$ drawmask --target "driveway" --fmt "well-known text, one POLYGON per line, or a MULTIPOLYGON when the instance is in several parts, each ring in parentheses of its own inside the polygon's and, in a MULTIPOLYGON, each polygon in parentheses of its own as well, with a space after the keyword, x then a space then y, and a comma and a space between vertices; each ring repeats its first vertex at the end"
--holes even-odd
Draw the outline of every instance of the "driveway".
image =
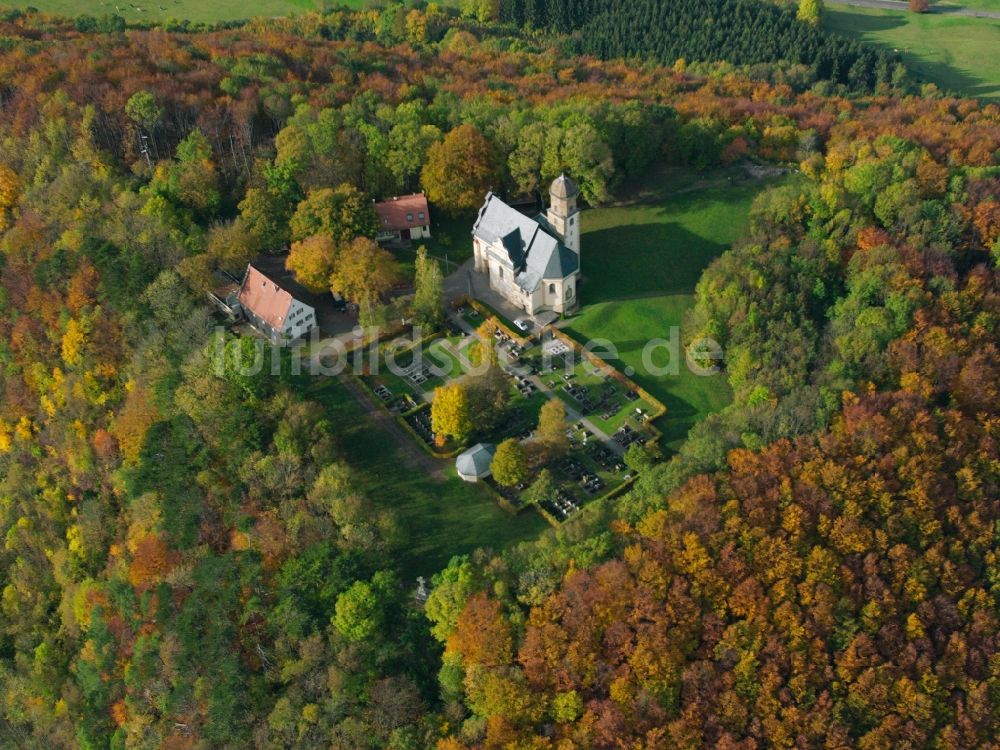
MULTIPOLYGON (((490 287, 488 276, 484 273, 474 271, 474 259, 470 259, 465 262, 454 272, 444 279, 444 291, 445 299, 450 301, 463 296, 469 296, 484 303, 511 322, 523 317, 532 317, 526 315, 525 311, 512 304, 505 298, 490 287)), ((537 327, 544 327, 548 322, 539 320, 537 316, 533 318, 537 327)), ((558 326, 558 320, 554 324, 558 326)))

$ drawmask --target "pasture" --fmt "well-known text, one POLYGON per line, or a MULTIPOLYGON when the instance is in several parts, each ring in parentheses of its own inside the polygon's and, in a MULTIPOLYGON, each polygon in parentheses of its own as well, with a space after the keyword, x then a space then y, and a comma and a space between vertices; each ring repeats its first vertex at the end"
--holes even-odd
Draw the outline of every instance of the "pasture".
POLYGON ((361 7, 364 0, 339 0, 333 3, 322 0, 258 0, 250 4, 243 0, 33 0, 27 3, 2 3, 15 7, 34 7, 43 12, 72 17, 80 15, 103 16, 109 14, 121 15, 128 22, 161 22, 173 19, 207 23, 245 19, 254 16, 284 16, 338 6, 361 7))
MULTIPOLYGON (((996 101, 1000 98, 1000 20, 931 14, 920 15, 906 12, 831 5, 824 12, 824 27, 838 33, 867 42, 898 50, 905 63, 918 80, 933 83, 944 89, 961 95, 996 101)), ((982 9, 997 10, 996 3, 979 5, 982 9)))

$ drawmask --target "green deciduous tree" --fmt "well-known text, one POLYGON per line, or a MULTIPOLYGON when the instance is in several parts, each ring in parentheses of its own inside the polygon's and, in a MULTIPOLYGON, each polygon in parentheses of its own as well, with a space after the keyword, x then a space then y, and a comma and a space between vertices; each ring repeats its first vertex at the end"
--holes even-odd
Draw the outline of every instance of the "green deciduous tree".
POLYGON ((510 438, 502 442, 498 446, 491 465, 491 471, 494 479, 501 485, 510 487, 524 482, 528 475, 527 462, 524 448, 517 438, 510 438))
POLYGON ((374 237, 378 229, 378 223, 373 204, 362 192, 350 184, 345 183, 335 188, 321 188, 308 193, 305 199, 299 203, 289 223, 291 239, 298 240, 317 235, 329 236, 338 246, 358 237, 374 237))
POLYGON ((432 578, 432 589, 425 604, 424 613, 433 624, 430 630, 433 636, 443 644, 454 631, 459 617, 469 596, 475 591, 478 581, 477 571, 467 556, 457 556, 451 558, 447 567, 432 578))
POLYGON ((195 129, 178 144, 174 160, 159 163, 147 188, 146 204, 143 209, 145 213, 159 218, 164 224, 188 231, 194 231, 194 220, 207 220, 212 218, 220 206, 221 198, 220 178, 212 156, 211 144, 200 130, 195 129))
POLYGON ((389 602, 395 582, 392 574, 386 571, 380 571, 373 576, 370 582, 357 581, 337 597, 334 614, 332 621, 337 632, 349 641, 357 642, 371 638, 377 635, 384 620, 385 610, 389 602))
POLYGON ((243 199, 238 205, 242 226, 254 239, 258 249, 264 252, 277 252, 289 242, 289 220, 292 214, 289 205, 278 195, 264 188, 253 187, 248 189, 243 199))
POLYGON ((500 187, 501 176, 499 166, 499 158, 496 147, 473 124, 464 124, 449 132, 442 141, 431 146, 421 176, 421 182, 430 200, 443 210, 450 213, 456 213, 480 206, 488 189, 500 187))
POLYGON ((523 494, 523 499, 530 503, 537 504, 547 500, 551 500, 555 497, 558 485, 549 469, 544 468, 523 494))
POLYGON ((438 327, 444 318, 444 297, 443 276, 440 265, 437 260, 428 257, 426 249, 422 247, 418 249, 415 267, 415 293, 413 305, 415 319, 422 325, 432 327, 438 327))
POLYGON ((626 465, 632 470, 636 472, 641 472, 646 471, 653 466, 654 460, 645 447, 638 443, 633 443, 626 451, 624 458, 626 465))

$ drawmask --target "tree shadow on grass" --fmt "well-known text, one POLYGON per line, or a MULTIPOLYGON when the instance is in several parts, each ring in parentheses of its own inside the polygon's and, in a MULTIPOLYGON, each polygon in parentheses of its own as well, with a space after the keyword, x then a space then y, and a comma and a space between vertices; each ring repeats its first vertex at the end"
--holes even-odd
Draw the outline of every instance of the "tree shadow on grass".
POLYGON ((392 551, 393 558, 409 576, 430 575, 444 567, 453 555, 468 554, 478 548, 502 550, 521 542, 534 539, 548 527, 540 515, 530 511, 512 517, 502 509, 482 486, 463 482, 451 473, 444 483, 435 482, 422 471, 408 468, 402 460, 399 449, 378 424, 369 418, 365 411, 336 378, 302 376, 296 385, 306 397, 320 404, 335 428, 339 453, 355 473, 356 488, 375 509, 390 510, 403 531, 400 546, 392 551))
POLYGON ((904 17, 896 15, 872 15, 854 12, 846 7, 840 7, 828 11, 830 15, 835 21, 830 28, 837 33, 849 36, 887 31, 906 26, 909 20, 904 17))
POLYGON ((700 236, 673 222, 621 226, 588 232, 582 241, 585 249, 582 260, 583 284, 581 288, 581 301, 586 305, 652 295, 691 293, 705 268, 728 248, 729 244, 700 236))
MULTIPOLYGON (((903 28, 911 23, 929 22, 936 15, 948 12, 944 7, 937 8, 934 13, 925 15, 916 20, 899 12, 890 11, 883 14, 872 14, 857 12, 845 7, 828 10, 827 28, 836 34, 899 53, 914 83, 933 83, 942 89, 966 96, 995 101, 1000 97, 1000 86, 995 82, 957 68, 946 60, 930 60, 910 51, 905 42, 900 42, 898 47, 889 42, 870 36, 903 28)), ((949 29, 924 28, 923 33, 930 35, 938 33, 949 33, 949 29)), ((941 55, 951 57, 947 44, 942 43, 938 50, 941 55)), ((985 19, 967 19, 971 21, 991 22, 985 19)))

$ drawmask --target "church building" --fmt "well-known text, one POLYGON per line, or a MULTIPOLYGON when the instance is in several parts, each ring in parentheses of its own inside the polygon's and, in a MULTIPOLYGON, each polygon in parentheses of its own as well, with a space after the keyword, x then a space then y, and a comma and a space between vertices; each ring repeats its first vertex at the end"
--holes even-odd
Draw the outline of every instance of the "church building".
POLYGON ((473 228, 474 260, 476 271, 488 274, 491 288, 530 316, 549 311, 562 314, 578 308, 577 284, 580 271, 580 212, 577 207, 578 187, 569 177, 562 175, 552 183, 550 190, 550 206, 546 214, 530 218, 508 205, 492 192, 488 194, 473 228))

